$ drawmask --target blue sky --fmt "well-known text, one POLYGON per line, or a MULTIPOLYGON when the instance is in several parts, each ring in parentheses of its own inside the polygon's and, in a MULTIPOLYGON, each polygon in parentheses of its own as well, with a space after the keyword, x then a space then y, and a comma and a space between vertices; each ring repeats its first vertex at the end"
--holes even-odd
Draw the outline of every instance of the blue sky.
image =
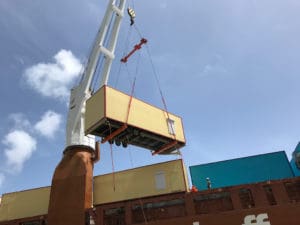
MULTIPOLYGON (((183 118, 187 142, 187 146, 182 149, 184 159, 187 166, 281 150, 285 150, 289 157, 300 139, 299 97, 300 21, 300 2, 296 0, 261 1, 255 0, 229 0, 225 1, 207 0, 192 0, 186 1, 172 0, 137 0, 128 2, 136 10, 136 23, 143 36, 149 40, 148 45, 169 110, 183 118)), ((50 185, 53 172, 61 157, 64 149, 68 91, 77 80, 81 66, 87 58, 108 1, 102 0, 66 0, 62 1, 28 0, 1 0, 0 5, 0 38, 1 42, 0 61, 1 70, 0 99, 2 106, 0 112, 0 193, 4 193, 37 187, 50 185)), ((135 95, 139 98, 162 108, 162 104, 152 70, 149 57, 144 47, 140 52, 140 63, 135 95)), ((177 158, 175 157, 153 156, 146 150, 131 147, 126 149, 114 147, 114 159, 116 171, 177 158)), ((109 84, 128 93, 130 89, 128 76, 123 66, 119 74, 119 60, 124 52, 127 35, 130 29, 128 16, 123 21, 109 84)), ((109 146, 103 144, 101 160, 95 167, 95 175, 112 172, 109 146)), ((133 28, 127 45, 132 46, 139 42, 139 36, 133 28)), ((138 53, 128 61, 129 70, 134 74, 138 59, 138 53)))

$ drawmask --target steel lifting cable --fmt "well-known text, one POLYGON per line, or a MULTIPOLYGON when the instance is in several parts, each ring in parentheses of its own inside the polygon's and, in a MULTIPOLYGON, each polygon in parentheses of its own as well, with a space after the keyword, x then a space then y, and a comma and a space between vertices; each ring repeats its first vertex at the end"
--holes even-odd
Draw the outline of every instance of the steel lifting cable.
MULTIPOLYGON (((168 123, 171 123, 170 115, 168 110, 167 106, 162 90, 159 80, 158 75, 155 68, 154 64, 149 48, 148 44, 146 47, 148 55, 150 59, 151 66, 154 74, 157 85, 158 86, 161 97, 167 117, 168 123)), ((176 134, 174 130, 172 125, 170 125, 171 129, 171 135, 173 136, 174 140, 174 142, 169 144, 171 145, 166 147, 176 146, 177 142, 176 134)), ((158 151, 160 152, 155 152, 152 154, 157 154, 164 151, 162 149, 158 151)), ((178 149, 176 150, 180 152, 178 149)))
MULTIPOLYGON (((110 134, 101 141, 101 143, 105 143, 107 141, 111 140, 119 134, 123 132, 123 131, 127 129, 128 125, 129 116, 132 103, 135 87, 136 80, 138 72, 139 62, 140 61, 139 59, 137 65, 136 69, 136 72, 133 83, 132 84, 131 90, 130 97, 128 105, 127 113, 125 123, 120 127, 116 130, 112 132, 110 127, 110 134)), ((111 148, 112 150, 112 147, 111 148)))
MULTIPOLYGON (((136 68, 135 75, 133 81, 134 82, 130 85, 132 86, 131 89, 130 99, 129 102, 128 109, 126 117, 125 125, 126 127, 128 122, 130 111, 131 105, 134 93, 136 80, 138 73, 139 64, 140 60, 140 53, 139 55, 136 68)), ((140 49, 142 45, 147 43, 147 41, 148 40, 144 39, 137 45, 135 45, 134 49, 126 56, 121 59, 121 62, 124 63, 125 63, 127 70, 128 75, 130 76, 130 74, 127 65, 127 61, 130 56, 136 51, 140 49)))
POLYGON ((110 151, 112 164, 112 169, 113 183, 113 187, 114 193, 116 189, 115 178, 115 168, 113 154, 113 149, 112 145, 114 144, 110 143, 109 142, 110 147, 110 151))
MULTIPOLYGON (((140 54, 138 54, 138 58, 136 66, 136 68, 134 78, 132 83, 130 78, 131 88, 130 100, 129 102, 127 115, 126 120, 126 125, 128 122, 129 116, 132 100, 134 93, 136 80, 137 78, 140 61, 140 54)), ((127 61, 130 56, 136 51, 140 49, 142 45, 147 43, 147 41, 148 40, 144 39, 137 45, 135 45, 134 49, 127 55, 121 59, 121 62, 125 64, 126 66, 127 72, 129 77, 130 77, 130 73, 128 68, 127 65, 127 61)))
MULTIPOLYGON (((111 142, 109 143, 110 147, 110 153, 111 157, 112 169, 113 183, 113 187, 114 193, 116 188, 115 181, 115 167, 114 163, 113 150, 113 145, 112 147, 113 143, 111 142)), ((112 132, 111 131, 111 126, 109 122, 108 123, 110 134, 110 136, 112 132)))
POLYGON ((128 148, 129 155, 131 166, 132 169, 134 167, 133 160, 131 152, 131 148, 128 148))
POLYGON ((146 215, 144 211, 143 203, 141 199, 139 199, 140 203, 143 216, 145 223, 147 225, 148 223, 146 215))
MULTIPOLYGON (((132 83, 131 81, 131 90, 130 99, 128 107, 128 110, 126 118, 126 125, 128 122, 130 111, 132 100, 134 93, 135 89, 135 85, 138 73, 138 71, 140 63, 140 53, 139 55, 136 67, 135 74, 133 81, 132 83)), ((133 161, 132 156, 129 148, 129 154, 131 165, 132 168, 133 166, 133 161)), ((125 64, 127 69, 128 75, 129 76, 130 76, 129 69, 128 71, 127 63, 125 64)))
POLYGON ((130 87, 132 87, 134 78, 133 79, 127 64, 125 64, 127 74, 129 85, 130 83, 130 87))
MULTIPOLYGON (((125 52, 127 52, 129 47, 129 40, 131 36, 132 30, 133 29, 129 28, 126 36, 126 40, 124 44, 124 49, 122 53, 123 54, 122 57, 126 56, 125 55, 125 52)), ((122 62, 120 61, 119 63, 119 67, 116 78, 115 83, 115 87, 117 87, 121 71, 122 62)))
MULTIPOLYGON (((110 133, 110 135, 109 135, 102 140, 101 143, 105 143, 107 141, 111 140, 115 137, 121 133, 125 130, 126 130, 128 126, 128 122, 130 110, 133 97, 135 87, 135 83, 137 75, 136 75, 133 82, 131 89, 131 92, 129 101, 127 114, 125 123, 120 127, 116 130, 110 133)), ((136 72, 138 71, 136 68, 136 72)))
POLYGON ((138 62, 136 70, 136 73, 132 84, 130 96, 128 107, 127 111, 126 120, 125 122, 126 126, 127 126, 129 118, 130 111, 132 103, 134 93, 135 89, 136 80, 137 78, 138 71, 139 59, 138 62))
POLYGON ((100 77, 100 71, 98 71, 100 67, 101 68, 103 65, 104 61, 104 57, 99 57, 97 62, 96 65, 95 71, 96 75, 97 76, 93 76, 91 85, 93 93, 96 88, 97 84, 98 81, 99 83, 100 77))
MULTIPOLYGON (((139 54, 138 53, 138 58, 136 66, 135 74, 131 88, 130 98, 128 108, 126 119, 126 124, 128 123, 130 111, 133 97, 135 89, 136 80, 138 75, 138 71, 140 63, 140 59, 141 55, 139 54)), ((129 71, 128 72, 129 74, 129 71)))
MULTIPOLYGON (((131 24, 130 22, 130 27, 129 27, 125 43, 124 47, 123 56, 121 57, 124 57, 126 52, 128 51, 129 44, 129 40, 131 36, 132 31, 131 26, 134 25, 135 12, 134 9, 135 9, 134 2, 135 1, 131 0, 132 8, 128 6, 127 8, 127 12, 130 18, 131 24)), ((115 87, 117 87, 121 71, 121 67, 122 63, 120 62, 118 71, 117 76, 115 82, 115 87)), ((131 84, 132 86, 132 81, 131 84)))
POLYGON ((131 0, 132 8, 135 9, 135 7, 134 0, 131 0))
MULTIPOLYGON (((168 149, 169 148, 175 147, 175 148, 179 153, 180 155, 180 151, 176 148, 177 142, 176 134, 171 123, 170 115, 167 106, 162 90, 158 77, 158 75, 154 66, 153 60, 149 49, 148 45, 146 45, 148 56, 149 56, 151 65, 155 78, 160 94, 165 111, 167 115, 167 122, 169 127, 170 125, 171 132, 170 132, 173 137, 174 141, 170 143, 167 144, 160 149, 156 151, 152 152, 152 155, 160 153, 168 149)), ((139 43, 135 45, 131 52, 130 52, 125 56, 121 59, 121 62, 127 65, 128 64, 126 64, 129 58, 137 51, 141 49, 142 45, 146 44, 147 40, 146 39, 142 37, 141 33, 138 28, 135 24, 130 24, 133 25, 141 39, 139 43)), ((126 122, 125 126, 127 127, 128 118, 129 116, 132 99, 135 86, 135 82, 136 78, 135 76, 132 86, 131 94, 128 109, 126 122)), ((130 14, 129 12, 130 8, 128 8, 128 14, 130 14)), ((129 75, 129 71, 127 67, 127 71, 129 75)))
MULTIPOLYGON (((153 71, 156 82, 159 90, 162 101, 165 111, 167 115, 168 123, 171 121, 169 113, 167 106, 162 90, 159 80, 157 72, 155 68, 151 53, 148 45, 146 45, 147 53, 149 57, 151 66, 153 71)), ((180 150, 176 148, 177 142, 176 134, 174 130, 173 131, 173 126, 171 126, 172 131, 172 135, 174 139, 174 142, 173 142, 159 150, 157 153, 157 151, 152 153, 152 155, 157 154, 164 151, 167 148, 175 146, 176 149, 180 156, 182 157, 180 150)), ((136 25, 134 23, 134 27, 141 38, 142 38, 141 32, 140 31, 136 25)))

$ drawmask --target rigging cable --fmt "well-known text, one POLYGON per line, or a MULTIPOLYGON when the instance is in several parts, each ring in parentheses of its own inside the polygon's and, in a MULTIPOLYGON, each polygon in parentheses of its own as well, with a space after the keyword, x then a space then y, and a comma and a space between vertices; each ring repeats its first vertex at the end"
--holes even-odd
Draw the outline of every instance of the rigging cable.
MULTIPOLYGON (((126 52, 128 52, 129 45, 129 41, 131 36, 132 30, 131 28, 134 23, 133 24, 130 24, 126 37, 126 39, 123 50, 122 54, 122 58, 124 57, 126 52)), ((132 8, 128 5, 130 4, 128 2, 127 12, 129 16, 131 19, 132 20, 132 17, 129 11, 132 11, 134 13, 134 17, 133 20, 135 18, 135 14, 134 9, 135 9, 134 2, 135 1, 131 0, 132 8)), ((121 71, 121 67, 122 63, 120 62, 117 74, 115 81, 115 87, 117 87, 119 80, 121 71)), ((129 84, 132 85, 132 82, 129 84)), ((132 23, 132 21, 130 22, 132 23)), ((128 68, 127 69, 128 71, 128 68)))
MULTIPOLYGON (((167 106, 162 90, 159 80, 158 75, 156 71, 152 57, 148 45, 146 47, 148 55, 149 55, 151 65, 155 78, 157 85, 158 86, 164 108, 167 115, 168 123, 171 122, 170 115, 167 106)), ((169 126, 171 127, 171 133, 174 138, 174 142, 170 145, 175 145, 176 147, 177 141, 176 134, 174 130, 173 131, 174 127, 173 126, 169 126)), ((177 152, 180 152, 180 150, 176 148, 177 152)), ((159 153, 158 151, 156 154, 159 153)))
MULTIPOLYGON (((164 97, 160 83, 158 76, 158 74, 154 65, 154 64, 150 50, 148 45, 146 45, 147 53, 150 60, 150 62, 155 79, 159 90, 162 101, 165 111, 166 112, 168 121, 170 121, 170 117, 166 102, 164 97)), ((169 144, 175 146, 175 148, 177 151, 180 156, 181 154, 181 153, 179 149, 177 149, 176 144, 177 144, 177 140, 175 131, 173 130, 173 126, 171 126, 172 131, 172 135, 174 138, 174 142, 169 144)), ((141 39, 142 37, 141 33, 140 31, 136 25, 134 25, 134 26, 141 39)), ((160 153, 158 152, 154 152, 154 154, 160 153)))
MULTIPOLYGON (((124 49, 123 47, 124 51, 123 49, 122 57, 124 57, 126 52, 128 51, 129 45, 129 40, 131 36, 132 30, 133 29, 128 29, 126 40, 124 44, 124 49)), ((115 82, 115 87, 117 87, 119 80, 121 72, 121 70, 122 62, 119 62, 119 66, 115 82)))
MULTIPOLYGON (((113 183, 113 187, 114 193, 116 189, 115 180, 115 167, 114 163, 113 150, 113 142, 109 142, 110 148, 110 153, 111 159, 112 169, 113 183)), ((110 134, 112 133, 111 129, 111 125, 108 121, 108 123, 110 134)))
POLYGON ((144 210, 143 203, 141 199, 139 199, 140 203, 143 216, 144 220, 146 225, 148 224, 147 218, 144 210))
POLYGON ((115 182, 116 184, 115 179, 115 168, 114 163, 113 150, 113 146, 112 148, 113 143, 109 143, 110 147, 110 151, 112 166, 113 183, 113 189, 115 193, 116 187, 116 185, 115 182))

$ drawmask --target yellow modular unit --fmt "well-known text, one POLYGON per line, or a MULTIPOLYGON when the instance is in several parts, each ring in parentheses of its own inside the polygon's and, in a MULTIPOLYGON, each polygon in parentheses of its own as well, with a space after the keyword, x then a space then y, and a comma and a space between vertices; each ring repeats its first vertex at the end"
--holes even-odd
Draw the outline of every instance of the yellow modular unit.
POLYGON ((94 205, 132 199, 152 196, 176 192, 183 192, 188 191, 188 187, 187 178, 182 160, 176 160, 152 165, 119 172, 112 174, 101 175, 94 177, 94 205), (113 186, 115 179, 115 191, 113 186))
POLYGON ((48 207, 50 192, 50 187, 41 188, 11 193, 5 194, 2 196, 2 200, 0 206, 0 221, 5 221, 36 216, 42 215, 46 215, 48 212, 48 207))
POLYGON ((112 88, 104 85, 100 90, 95 93, 87 102, 86 107, 86 114, 85 118, 86 134, 91 134, 102 137, 104 141, 109 140, 116 143, 118 145, 122 144, 125 147, 130 144, 149 149, 156 153, 168 154, 176 152, 175 150, 185 145, 185 139, 182 122, 181 118, 144 102, 112 88))

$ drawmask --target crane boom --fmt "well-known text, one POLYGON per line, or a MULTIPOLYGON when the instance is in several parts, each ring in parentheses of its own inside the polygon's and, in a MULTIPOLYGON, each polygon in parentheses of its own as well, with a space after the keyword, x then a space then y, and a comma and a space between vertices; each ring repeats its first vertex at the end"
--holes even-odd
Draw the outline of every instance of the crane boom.
POLYGON ((100 56, 104 57, 104 66, 101 70, 102 81, 101 86, 107 83, 112 62, 114 58, 114 52, 126 1, 127 0, 109 0, 108 6, 99 30, 83 74, 83 78, 79 84, 71 90, 70 103, 67 121, 66 146, 62 159, 56 168, 53 176, 49 201, 48 216, 48 225, 87 225, 87 212, 93 204, 92 198, 93 180, 93 166, 99 159, 99 145, 95 145, 95 136, 85 136, 85 119, 86 103, 87 99, 91 97, 91 93, 90 89, 100 56))
POLYGON ((68 116, 67 121, 66 143, 66 147, 74 145, 85 145, 94 148, 95 144, 95 137, 91 135, 85 136, 84 130, 85 126, 84 117, 85 119, 85 107, 87 99, 91 96, 91 85, 99 58, 103 53, 104 59, 104 64, 101 73, 101 79, 100 87, 107 84, 112 63, 114 57, 114 53, 122 19, 124 15, 124 11, 126 0, 109 0, 105 15, 99 30, 86 66, 83 74, 83 78, 79 84, 79 85, 72 88, 71 92, 68 116), (109 24, 113 22, 111 30, 109 24), (104 43, 104 40, 108 40, 108 44, 104 43))

